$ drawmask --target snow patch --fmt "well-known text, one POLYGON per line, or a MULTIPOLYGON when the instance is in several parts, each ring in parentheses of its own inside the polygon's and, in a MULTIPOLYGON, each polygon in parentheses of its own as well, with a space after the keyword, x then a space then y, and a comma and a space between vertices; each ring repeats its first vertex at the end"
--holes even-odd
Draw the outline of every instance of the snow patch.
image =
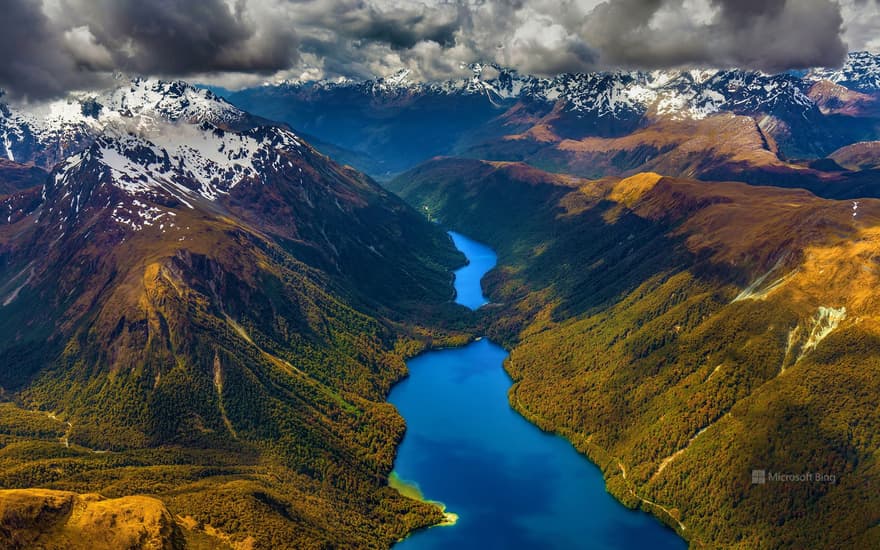
POLYGON ((9 161, 15 162, 15 158, 12 149, 12 145, 9 134, 9 130, 3 132, 3 143, 6 154, 9 161))
MULTIPOLYGON (((268 169, 280 170, 284 167, 286 156, 300 147, 298 139, 288 131, 276 128, 262 130, 266 135, 260 134, 260 129, 241 133, 227 132, 204 125, 166 124, 160 130, 151 134, 149 138, 127 135, 99 140, 96 154, 99 162, 109 169, 114 185, 133 195, 166 192, 192 206, 191 201, 199 197, 214 201, 246 179, 257 179, 268 169)), ((66 177, 60 174, 55 179, 66 177)))

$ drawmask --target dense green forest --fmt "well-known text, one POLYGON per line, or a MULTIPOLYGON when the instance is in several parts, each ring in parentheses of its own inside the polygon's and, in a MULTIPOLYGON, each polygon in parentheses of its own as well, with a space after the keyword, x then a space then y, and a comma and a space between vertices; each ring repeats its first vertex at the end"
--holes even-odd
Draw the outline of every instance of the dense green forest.
MULTIPOLYGON (((0 488, 39 488, 98 494, 107 499, 148 494, 167 506, 187 547, 284 548, 385 548, 411 531, 443 520, 439 507, 405 497, 387 484, 396 449, 405 429, 403 420, 385 398, 392 384, 406 375, 405 358, 430 346, 466 342, 470 313, 454 303, 450 270, 464 262, 445 232, 367 179, 310 151, 290 158, 303 165, 303 179, 259 182, 259 200, 250 200, 244 188, 225 212, 215 205, 177 209, 175 221, 186 228, 183 238, 154 226, 121 234, 102 198, 94 213, 59 237, 29 216, 0 226, 0 293, 7 298, 0 321, 0 488), (310 184, 312 207, 294 197, 310 184)), ((0 503, 12 516, 0 516, 0 545, 11 545, 23 527, 9 500, 22 493, 3 493, 0 503)), ((45 201, 53 201, 64 191, 48 188, 45 201)), ((83 176, 83 187, 96 183, 83 176)), ((97 193, 114 187, 96 185, 97 193)))
POLYGON ((880 366, 875 351, 880 341, 879 305, 869 292, 879 284, 875 258, 880 257, 880 204, 865 200, 855 218, 849 202, 822 200, 804 191, 669 179, 650 174, 592 181, 550 175, 520 164, 439 158, 412 171, 389 184, 410 202, 458 230, 490 244, 499 252, 499 267, 483 281, 494 303, 482 313, 487 332, 513 350, 505 365, 515 382, 509 394, 512 406, 545 430, 563 434, 603 469, 610 492, 629 506, 645 508, 673 527, 696 548, 866 548, 880 545, 880 415, 875 402, 880 389, 880 366), (751 484, 752 471, 833 476, 834 481, 751 484))

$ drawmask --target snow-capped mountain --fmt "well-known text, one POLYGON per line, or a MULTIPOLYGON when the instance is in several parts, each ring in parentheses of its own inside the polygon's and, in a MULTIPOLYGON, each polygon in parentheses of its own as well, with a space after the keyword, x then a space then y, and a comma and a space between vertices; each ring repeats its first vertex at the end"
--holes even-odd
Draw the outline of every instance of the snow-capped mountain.
POLYGON ((63 223, 79 219, 81 208, 91 205, 100 209, 104 201, 93 200, 98 193, 106 196, 105 208, 112 208, 112 220, 135 229, 152 226, 164 218, 173 227, 174 208, 195 209, 199 203, 218 200, 244 181, 257 186, 270 177, 286 172, 292 179, 295 163, 300 163, 302 145, 291 131, 275 127, 261 127, 238 132, 221 129, 206 122, 195 124, 176 124, 154 120, 150 131, 139 134, 119 134, 107 131, 85 150, 69 157, 55 168, 43 193, 50 205, 41 216, 60 210, 63 223))
MULTIPOLYGON (((148 231, 172 240, 188 238, 180 219, 222 215, 286 237, 327 239, 312 221, 346 214, 351 208, 354 195, 375 195, 379 189, 332 163, 284 126, 251 115, 209 92, 184 83, 138 79, 98 96, 76 97, 39 107, 46 113, 5 109, 7 129, 17 130, 10 155, 17 159, 53 167, 36 199, 10 201, 0 207, 8 225, 32 215, 34 226, 53 241, 97 230, 121 242, 134 232, 148 231), (21 153, 31 151, 29 160, 21 153)), ((337 250, 335 243, 326 250, 337 250)))
POLYGON ((473 64, 473 77, 442 82, 411 82, 406 70, 387 78, 363 81, 324 81, 317 83, 286 83, 276 87, 280 93, 307 94, 313 97, 343 92, 355 93, 371 99, 382 98, 389 100, 415 96, 484 96, 495 106, 509 105, 513 101, 523 100, 553 104, 560 101, 565 102, 565 110, 584 118, 595 117, 629 118, 646 116, 699 119, 721 111, 740 113, 772 112, 780 108, 807 111, 813 108, 813 102, 806 94, 812 82, 787 74, 774 75, 738 70, 684 70, 641 72, 609 72, 562 74, 552 78, 540 78, 492 65, 473 64), (491 69, 492 76, 486 77, 487 68, 491 69))
POLYGON ((844 65, 838 69, 814 69, 808 72, 805 78, 809 80, 828 80, 856 91, 873 94, 880 92, 880 55, 864 51, 850 53, 844 65))
MULTIPOLYGON (((353 273, 367 264, 410 253, 400 250, 397 243, 420 216, 372 181, 322 155, 287 127, 253 116, 209 92, 181 82, 137 80, 106 93, 44 106, 52 116, 6 109, 6 122, 13 121, 46 152, 41 158, 47 162, 52 154, 61 158, 48 173, 4 158, 2 169, 30 182, 28 168, 39 173, 31 179, 41 182, 0 198, 0 259, 11 253, 23 265, 33 259, 28 251, 34 249, 66 263, 67 252, 86 250, 103 254, 135 241, 148 247, 185 248, 193 238, 233 240, 231 229, 292 243, 308 260, 337 273, 353 273), (220 226, 225 227, 222 234, 212 234, 220 226)), ((363 274, 356 284, 383 282, 382 275, 368 281, 363 274)), ((13 156, 23 150, 12 147, 13 156)))
POLYGON ((49 169, 68 155, 84 148, 106 130, 142 132, 166 122, 201 122, 227 128, 245 125, 249 115, 208 91, 196 88, 183 82, 136 78, 121 83, 115 88, 95 94, 75 93, 65 98, 41 104, 18 108, 0 103, 0 153, 9 160, 36 164, 49 169))
POLYGON ((880 90, 880 56, 866 52, 856 52, 849 55, 845 65, 839 69, 814 69, 802 77, 791 74, 771 75, 753 71, 729 70, 674 70, 643 72, 611 72, 564 74, 551 78, 540 78, 491 64, 473 64, 469 67, 473 73, 471 77, 439 82, 418 82, 409 79, 409 71, 403 70, 389 77, 363 81, 347 80, 322 81, 317 83, 287 82, 276 87, 284 89, 325 93, 340 89, 359 90, 365 95, 395 97, 403 95, 484 95, 492 101, 527 99, 547 102, 566 101, 570 110, 600 116, 628 116, 634 113, 699 118, 721 111, 742 112, 757 112, 774 109, 783 105, 809 109, 813 103, 807 95, 810 86, 817 80, 827 79, 855 90, 874 93, 880 90))
POLYGON ((172 197, 184 203, 199 198, 213 200, 229 191, 244 180, 259 181, 259 176, 267 171, 280 169, 282 162, 292 168, 292 163, 282 159, 297 152, 301 144, 290 131, 272 127, 251 129, 241 132, 227 131, 203 122, 197 125, 163 125, 153 134, 103 134, 87 150, 66 159, 55 173, 56 184, 76 178, 76 172, 84 166, 99 167, 104 173, 108 182, 134 194, 142 194, 158 200, 172 197))
POLYGON ((814 79, 786 73, 773 75, 743 70, 672 70, 563 74, 548 78, 526 75, 496 65, 473 64, 468 77, 441 82, 414 82, 405 70, 390 77, 361 81, 347 80, 284 83, 243 90, 231 95, 228 100, 248 111, 283 122, 336 148, 333 154, 378 178, 387 177, 440 154, 495 155, 483 145, 520 134, 538 124, 546 140, 620 137, 662 121, 700 121, 718 114, 730 113, 753 118, 788 158, 821 157, 850 142, 871 138, 871 123, 861 120, 843 125, 831 118, 833 114, 854 113, 866 120, 873 115, 873 97, 861 97, 857 108, 840 92, 830 104, 827 92, 813 93, 814 79))

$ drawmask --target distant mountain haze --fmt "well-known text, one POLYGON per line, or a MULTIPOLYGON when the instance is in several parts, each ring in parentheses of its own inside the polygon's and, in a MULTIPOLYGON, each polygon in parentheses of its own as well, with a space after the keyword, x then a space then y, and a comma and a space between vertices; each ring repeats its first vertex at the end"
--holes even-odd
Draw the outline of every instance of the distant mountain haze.
POLYGON ((644 170, 717 179, 754 180, 753 171, 769 167, 783 171, 793 162, 824 157, 844 145, 878 138, 880 57, 855 52, 840 71, 812 70, 800 76, 789 74, 770 75, 740 70, 695 70, 566 74, 546 79, 486 65, 473 65, 471 78, 429 83, 408 80, 407 73, 380 80, 284 84, 243 90, 228 96, 231 102, 266 117, 281 120, 337 148, 341 159, 381 180, 439 154, 526 161, 546 169, 588 176, 644 170), (720 133, 727 136, 708 145, 704 140, 720 133))

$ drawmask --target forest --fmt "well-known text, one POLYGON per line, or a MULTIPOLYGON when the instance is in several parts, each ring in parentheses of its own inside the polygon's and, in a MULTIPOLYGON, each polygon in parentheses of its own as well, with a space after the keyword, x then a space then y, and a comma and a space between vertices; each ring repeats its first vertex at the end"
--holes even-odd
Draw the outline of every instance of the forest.
POLYGON ((876 396, 880 390, 880 365, 871 352, 880 341, 880 304, 864 290, 876 287, 878 275, 880 203, 864 200, 866 211, 853 218, 849 202, 820 199, 804 191, 665 178, 652 174, 594 180, 563 177, 518 164, 439 158, 390 183, 414 206, 426 209, 449 226, 490 244, 499 252, 499 266, 483 283, 494 304, 482 314, 487 333, 513 351, 504 366, 515 382, 510 392, 511 405, 542 429, 563 435, 602 469, 610 492, 628 506, 645 508, 698 548, 737 547, 753 548, 874 547, 880 544, 880 438, 876 396), (750 483, 754 469, 795 474, 810 472, 836 476, 834 483, 750 483))

